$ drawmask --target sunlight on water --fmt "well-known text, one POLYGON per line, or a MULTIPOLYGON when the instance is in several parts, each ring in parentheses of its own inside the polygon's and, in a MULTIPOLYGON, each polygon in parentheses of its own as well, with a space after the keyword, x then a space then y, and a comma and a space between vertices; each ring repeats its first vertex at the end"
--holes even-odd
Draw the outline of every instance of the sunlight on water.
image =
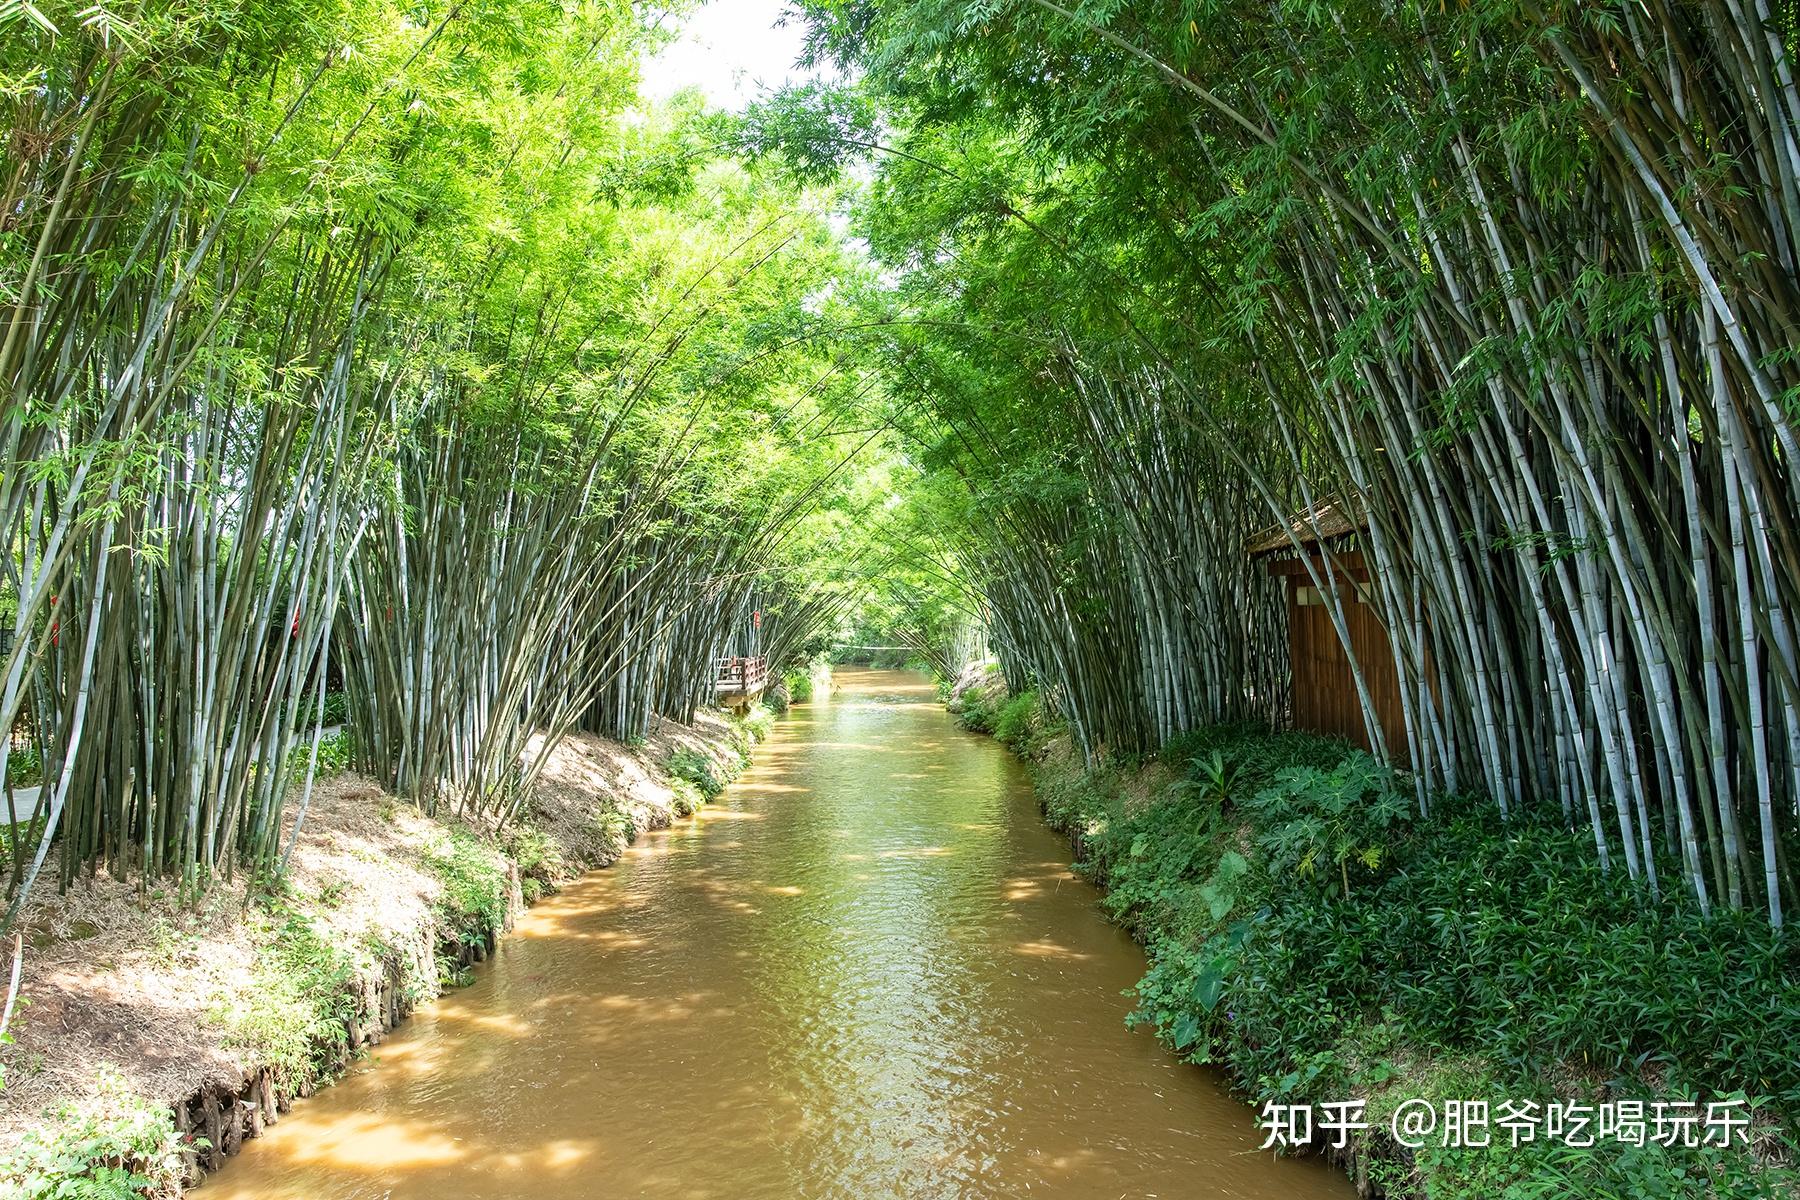
POLYGON ((841 694, 795 710, 760 753, 758 765, 697 820, 644 839, 618 864, 539 904, 472 986, 425 1008, 341 1084, 303 1102, 206 1186, 220 1200, 485 1200, 641 1197, 669 1200, 925 1200, 1018 1197, 1310 1200, 1351 1196, 1345 1181, 1318 1163, 1278 1162, 1259 1152, 1252 1112, 1123 1022, 1144 958, 1097 910, 1094 892, 1069 871, 1067 846, 1040 824, 1022 769, 989 740, 955 730, 926 682, 894 672, 845 672, 841 694))

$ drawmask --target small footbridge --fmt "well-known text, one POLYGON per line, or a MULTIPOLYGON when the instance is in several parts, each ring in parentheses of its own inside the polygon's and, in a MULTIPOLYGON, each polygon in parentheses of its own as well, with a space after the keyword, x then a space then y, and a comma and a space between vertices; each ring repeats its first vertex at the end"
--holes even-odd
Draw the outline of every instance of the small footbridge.
POLYGON ((767 659, 761 656, 747 657, 723 657, 715 660, 714 683, 715 702, 723 708, 746 708, 760 697, 768 682, 767 659))

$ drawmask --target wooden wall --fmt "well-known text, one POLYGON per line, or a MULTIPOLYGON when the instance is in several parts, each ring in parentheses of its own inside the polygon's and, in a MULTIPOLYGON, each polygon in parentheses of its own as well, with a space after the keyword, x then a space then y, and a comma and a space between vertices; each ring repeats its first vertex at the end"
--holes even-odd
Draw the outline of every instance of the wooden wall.
MULTIPOLYGON (((1333 625, 1328 607, 1321 601, 1303 562, 1291 560, 1270 563, 1271 573, 1285 577, 1288 605, 1290 649, 1293 672, 1292 724, 1295 728, 1338 735, 1372 750, 1348 657, 1333 625)), ((1342 551, 1335 560, 1349 579, 1339 587, 1346 600, 1345 619, 1350 638, 1395 763, 1404 767, 1410 759, 1398 677, 1388 637, 1374 609, 1359 595, 1368 578, 1359 553, 1342 551)))

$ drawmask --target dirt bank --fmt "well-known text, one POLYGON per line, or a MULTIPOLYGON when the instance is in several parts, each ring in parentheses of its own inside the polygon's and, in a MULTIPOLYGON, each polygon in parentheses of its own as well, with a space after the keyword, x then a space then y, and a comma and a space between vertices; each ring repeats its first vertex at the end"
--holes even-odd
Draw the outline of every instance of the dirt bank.
POLYGON ((0 1048, 0 1194, 47 1195, 61 1179, 105 1177, 112 1194, 175 1195, 325 1081, 420 1004, 465 978, 469 966, 485 958, 524 902, 589 869, 610 865, 643 830, 665 827, 699 801, 698 791, 667 769, 679 750, 701 757, 726 779, 741 767, 748 736, 721 716, 703 713, 692 727, 665 722, 639 747, 578 733, 560 742, 545 765, 525 820, 503 832, 425 816, 358 775, 343 773, 318 785, 280 893, 253 898, 243 880, 213 885, 198 907, 180 905, 170 889, 102 875, 78 881, 63 895, 41 888, 24 915, 25 965, 13 1044, 0 1048))

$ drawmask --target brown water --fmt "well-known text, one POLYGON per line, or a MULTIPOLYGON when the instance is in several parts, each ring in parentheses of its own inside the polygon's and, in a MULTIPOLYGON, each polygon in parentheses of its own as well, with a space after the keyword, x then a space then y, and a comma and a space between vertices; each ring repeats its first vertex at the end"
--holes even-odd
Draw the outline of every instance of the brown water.
POLYGON ((537 905, 473 985, 425 1007, 342 1083, 301 1104, 205 1186, 207 1195, 263 1200, 564 1198, 690 1200, 941 1200, 984 1197, 1342 1199, 1352 1189, 1327 1167, 1258 1154, 1253 1114, 1199 1069, 1178 1064, 1149 1036, 1123 1027, 1143 955, 1097 912, 1095 892, 1068 871, 1069 847, 1041 824, 1022 768, 990 740, 956 730, 920 677, 891 672, 843 672, 839 694, 793 711, 758 755, 758 765, 698 820, 643 839, 622 862, 537 905))

